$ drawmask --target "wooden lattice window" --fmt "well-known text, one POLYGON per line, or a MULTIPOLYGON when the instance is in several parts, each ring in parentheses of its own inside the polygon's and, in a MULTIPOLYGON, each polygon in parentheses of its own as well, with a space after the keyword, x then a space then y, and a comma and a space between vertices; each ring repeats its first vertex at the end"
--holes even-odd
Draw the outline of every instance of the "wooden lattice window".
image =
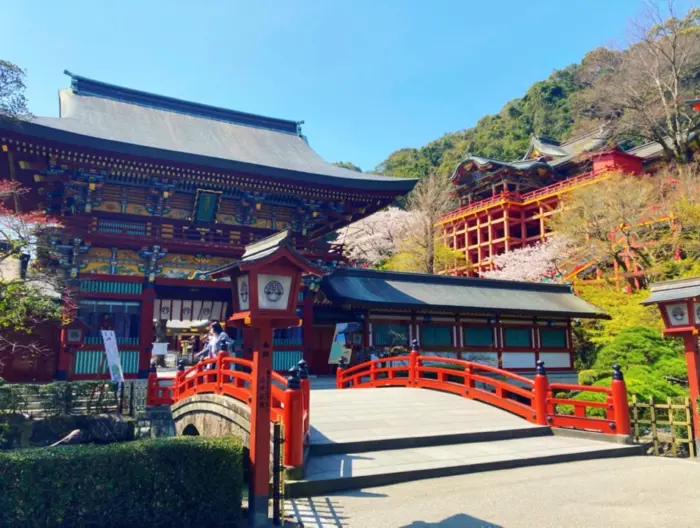
POLYGON ((211 223, 216 222, 216 218, 222 193, 221 191, 211 191, 198 189, 195 201, 193 218, 194 222, 211 223))
POLYGON ((464 345, 471 347, 490 347, 494 345, 494 333, 492 327, 466 327, 464 330, 464 345))
POLYGON ((408 344, 408 325, 401 323, 387 323, 385 324, 377 324, 373 325, 373 336, 374 344, 378 346, 391 346, 404 345, 408 344))
POLYGON ((567 348, 566 335, 566 330, 562 328, 546 329, 542 328, 540 331, 540 342, 542 348, 567 348))
POLYGON ((430 325, 422 325, 420 328, 421 346, 452 346, 452 327, 448 326, 430 325))

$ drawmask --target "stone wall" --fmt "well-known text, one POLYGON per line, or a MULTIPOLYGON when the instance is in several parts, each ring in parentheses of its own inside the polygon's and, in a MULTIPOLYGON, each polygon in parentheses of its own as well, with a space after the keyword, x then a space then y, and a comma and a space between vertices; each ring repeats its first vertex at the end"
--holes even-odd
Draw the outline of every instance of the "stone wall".
POLYGON ((198 394, 190 397, 172 406, 172 417, 177 435, 197 434, 203 436, 237 436, 243 441, 244 445, 249 446, 250 428, 250 410, 248 406, 232 398, 211 394, 198 394))

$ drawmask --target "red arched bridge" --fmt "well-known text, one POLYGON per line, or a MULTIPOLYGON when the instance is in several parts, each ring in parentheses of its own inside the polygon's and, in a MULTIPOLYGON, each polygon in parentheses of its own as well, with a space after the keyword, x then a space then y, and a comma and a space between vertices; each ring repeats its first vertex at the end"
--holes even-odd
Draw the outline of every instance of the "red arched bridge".
MULTIPOLYGON (((420 388, 452 393, 507 411, 537 425, 591 431, 613 435, 630 435, 630 426, 626 387, 618 366, 614 367, 611 388, 548 382, 543 362, 538 363, 535 378, 531 379, 486 364, 420 354, 416 349, 409 354, 373 360, 347 368, 339 367, 336 378, 336 389, 392 387, 420 388), (590 399, 581 399, 582 393, 599 395, 590 399)), ((231 398, 248 408, 252 403, 251 384, 254 377, 252 361, 234 358, 221 353, 217 358, 201 362, 187 370, 179 371, 174 380, 158 378, 154 372, 149 379, 147 405, 177 405, 207 394, 231 398)), ((305 362, 287 378, 273 372, 269 381, 272 401, 271 421, 281 421, 285 430, 284 461, 287 467, 298 468, 304 466, 304 451, 310 440, 310 388, 305 362)), ((353 423, 349 420, 347 427, 352 429, 353 423)))

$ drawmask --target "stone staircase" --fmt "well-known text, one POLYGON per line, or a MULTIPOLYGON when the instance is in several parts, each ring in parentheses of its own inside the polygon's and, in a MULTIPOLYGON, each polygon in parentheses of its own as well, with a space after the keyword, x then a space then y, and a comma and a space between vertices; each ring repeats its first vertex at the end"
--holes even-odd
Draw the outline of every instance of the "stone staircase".
POLYGON ((641 446, 624 443, 626 439, 590 433, 579 434, 543 427, 525 429, 505 430, 484 434, 402 438, 311 447, 303 480, 287 482, 286 493, 289 498, 316 496, 346 490, 365 488, 446 476, 577 461, 639 455, 643 454, 641 446))
POLYGON ((311 404, 311 437, 303 479, 287 482, 286 492, 289 498, 315 496, 345 490, 364 488, 437 477, 583 460, 642 455, 641 446, 631 445, 629 437, 559 429, 531 424, 519 417, 483 403, 436 391, 404 388, 334 390, 316 389, 312 379, 311 404))

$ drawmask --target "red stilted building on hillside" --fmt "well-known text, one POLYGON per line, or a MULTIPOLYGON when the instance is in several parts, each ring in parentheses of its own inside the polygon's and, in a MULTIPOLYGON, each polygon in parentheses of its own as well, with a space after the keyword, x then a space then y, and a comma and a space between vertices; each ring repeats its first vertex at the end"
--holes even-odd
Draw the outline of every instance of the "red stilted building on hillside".
MULTIPOLYGON (((542 241, 547 237, 546 221, 559 207, 561 197, 567 193, 605 180, 618 174, 640 174, 653 169, 664 153, 659 143, 649 143, 625 151, 610 143, 609 137, 603 128, 563 143, 546 138, 533 138, 527 152, 522 160, 509 162, 468 155, 456 168, 451 178, 460 202, 460 207, 443 215, 439 222, 444 243, 449 247, 464 252, 467 264, 447 270, 446 274, 476 276, 493 268, 492 258, 498 255, 542 241)), ((592 268, 590 263, 582 262, 570 268, 568 278, 592 268)))

